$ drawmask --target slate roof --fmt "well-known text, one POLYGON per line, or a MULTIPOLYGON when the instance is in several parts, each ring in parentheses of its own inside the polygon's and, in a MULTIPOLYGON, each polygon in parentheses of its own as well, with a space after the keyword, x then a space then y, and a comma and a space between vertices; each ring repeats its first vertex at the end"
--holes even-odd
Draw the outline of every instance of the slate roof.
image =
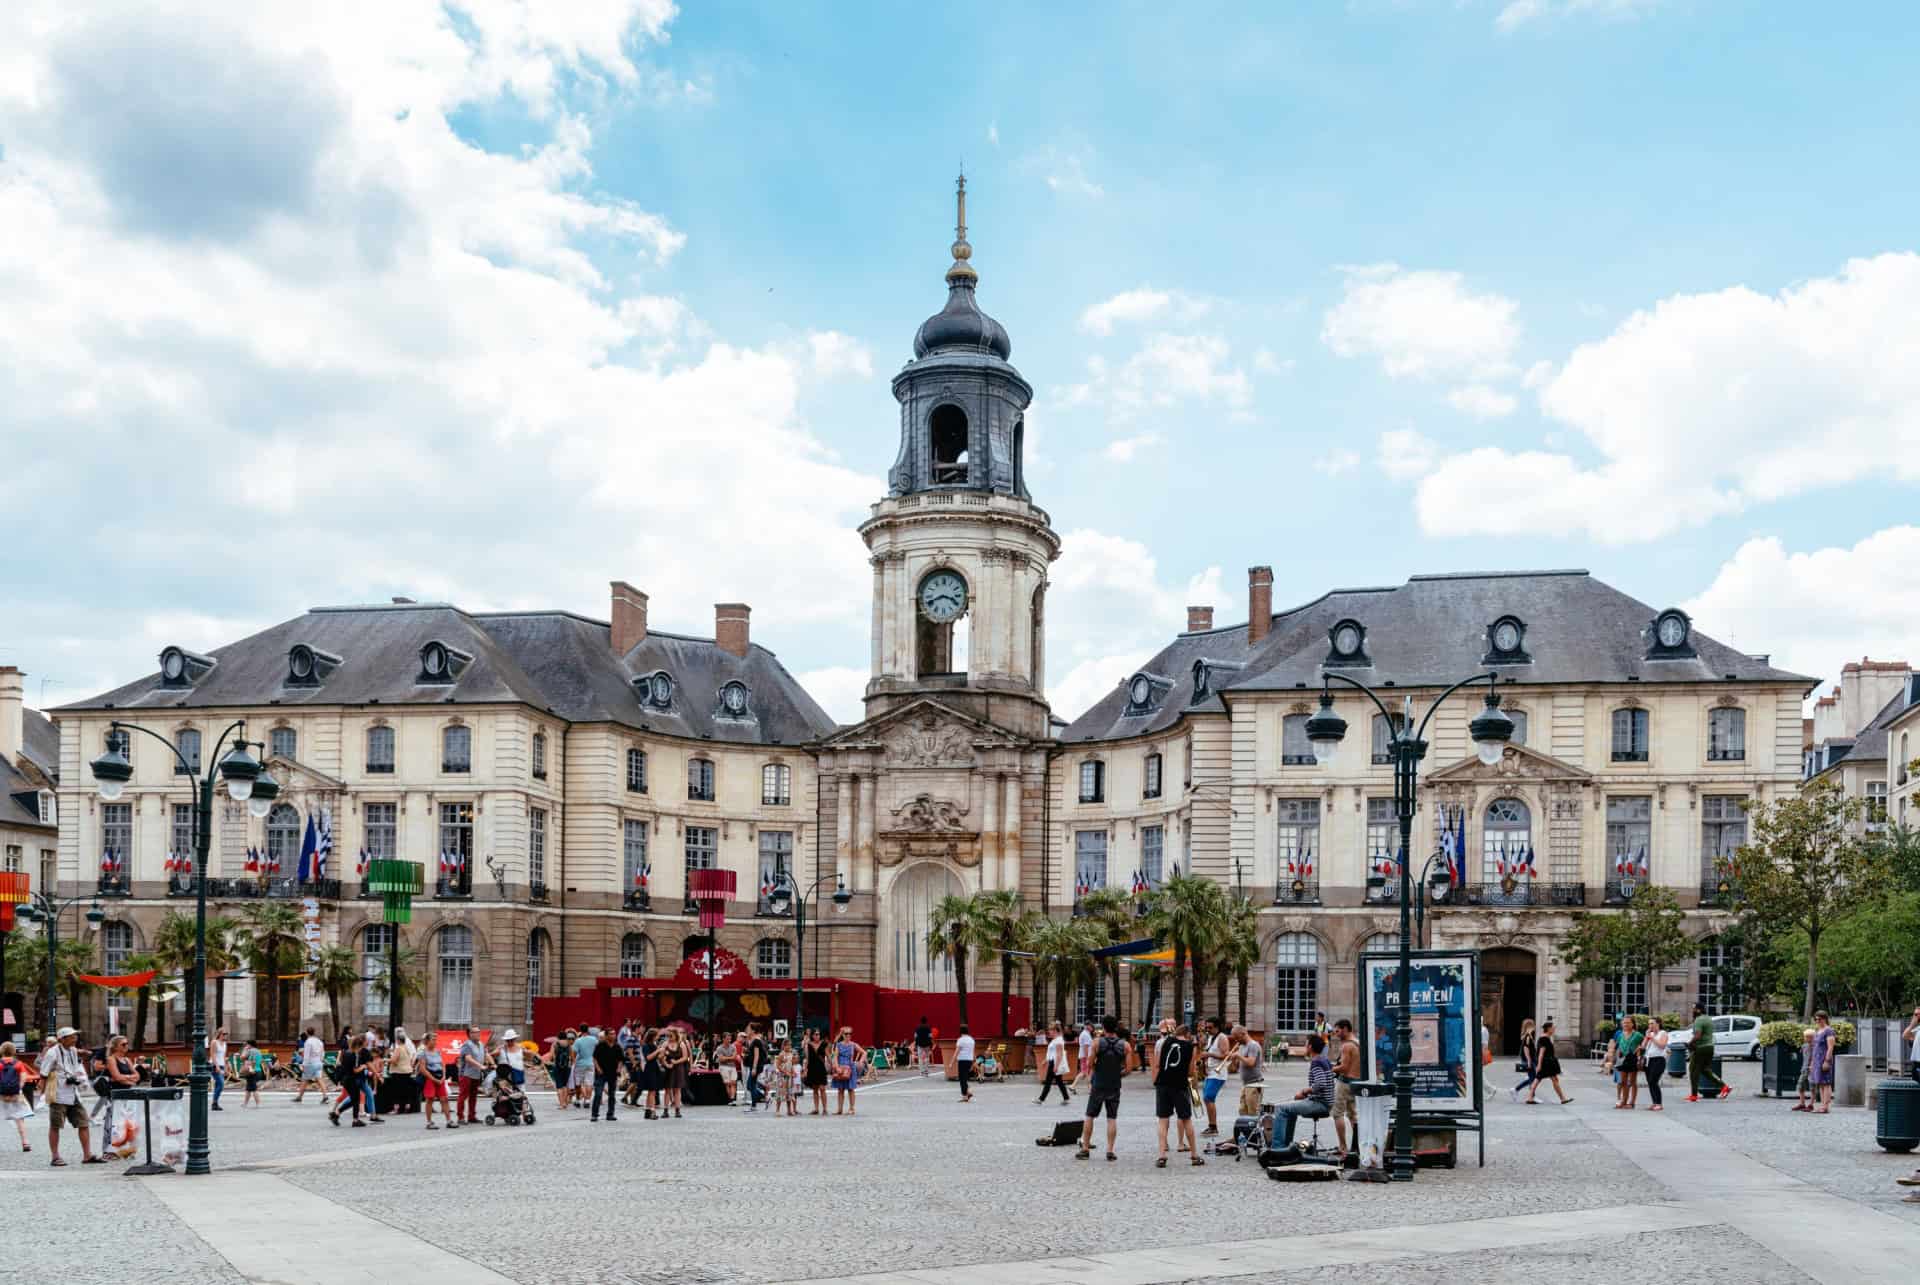
POLYGON ((1247 647, 1245 624, 1180 636, 1141 668, 1174 679, 1174 685, 1149 713, 1129 718, 1124 688, 1111 692, 1068 726, 1061 738, 1069 742, 1134 736, 1171 726, 1184 713, 1223 709, 1217 696, 1191 708, 1192 664, 1198 656, 1245 663, 1244 669, 1214 674, 1215 692, 1319 689, 1332 626, 1349 617, 1366 627, 1365 651, 1372 664, 1339 670, 1368 685, 1427 686, 1446 685, 1485 667, 1488 626, 1509 614, 1526 625, 1523 646, 1532 663, 1496 666, 1515 685, 1647 682, 1779 682, 1811 687, 1817 680, 1778 669, 1692 630, 1693 659, 1649 660, 1645 630, 1660 611, 1578 570, 1418 575, 1399 586, 1334 590, 1300 606, 1274 613, 1270 634, 1256 647, 1247 647))
POLYGON ((1905 690, 1898 692, 1853 736, 1833 737, 1821 742, 1820 746, 1849 746, 1844 760, 1835 760, 1835 767, 1841 761, 1851 762, 1886 761, 1888 754, 1888 728, 1907 708, 1905 690))
POLYGON ((23 709, 23 755, 57 784, 59 776, 59 732, 53 721, 34 709, 23 709))
POLYGON ((257 706, 276 700, 281 706, 523 703, 573 722, 609 721, 668 734, 740 743, 797 743, 833 731, 836 725, 767 649, 751 645, 743 658, 722 651, 713 640, 653 631, 623 659, 611 653, 609 624, 563 612, 470 613, 446 604, 404 604, 317 608, 210 653, 217 663, 190 688, 164 688, 157 672, 62 710, 138 710, 257 706), (288 649, 302 643, 342 659, 317 687, 288 686, 288 649), (450 684, 420 683, 420 651, 431 640, 473 657, 450 684), (673 676, 675 688, 671 711, 641 707, 630 684, 631 677, 663 669, 673 676), (717 692, 724 683, 737 678, 750 689, 748 718, 719 717, 717 692))

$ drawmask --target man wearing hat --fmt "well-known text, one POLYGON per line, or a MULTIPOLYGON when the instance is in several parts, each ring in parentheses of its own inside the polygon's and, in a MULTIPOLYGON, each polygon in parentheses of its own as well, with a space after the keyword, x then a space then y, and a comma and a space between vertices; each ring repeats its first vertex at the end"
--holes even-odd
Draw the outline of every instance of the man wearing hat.
POLYGON ((63 1126, 70 1124, 78 1130, 83 1154, 83 1164, 105 1164, 105 1158, 91 1151, 90 1127, 87 1112, 80 1104, 80 1089, 87 1084, 84 1064, 77 1047, 78 1031, 68 1025, 57 1030, 56 1040, 43 1051, 38 1062, 38 1070, 43 1082, 49 1114, 49 1146, 52 1166, 64 1167, 66 1163, 60 1156, 60 1139, 63 1126))

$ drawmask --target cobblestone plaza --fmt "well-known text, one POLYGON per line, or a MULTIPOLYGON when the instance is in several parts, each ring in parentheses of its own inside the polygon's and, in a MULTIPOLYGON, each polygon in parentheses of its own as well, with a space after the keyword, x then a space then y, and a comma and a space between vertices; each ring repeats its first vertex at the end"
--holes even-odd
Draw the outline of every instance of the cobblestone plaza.
MULTIPOLYGON (((1908 1281, 1920 1246, 1920 1205, 1901 1204, 1895 1183, 1914 1163, 1876 1149, 1868 1112, 1794 1115, 1786 1102, 1755 1098, 1758 1070, 1738 1067, 1731 1101, 1690 1105, 1674 1096, 1665 1115, 1614 1113, 1608 1083, 1579 1065, 1567 1079, 1574 1106, 1491 1104, 1486 1169, 1423 1170, 1413 1186, 1269 1183, 1251 1161, 1154 1169, 1150 1094, 1133 1078, 1123 1096, 1118 1162, 1082 1162, 1033 1142, 1064 1110, 1031 1106, 1031 1080, 982 1087, 968 1106, 942 1081, 897 1075, 867 1088, 857 1117, 789 1120, 712 1107, 663 1124, 626 1112, 614 1126, 555 1111, 542 1091, 537 1126, 424 1133, 418 1117, 396 1117, 382 1129, 328 1129, 320 1107, 271 1093, 260 1110, 227 1109, 216 1119, 214 1176, 123 1179, 122 1167, 48 1169, 42 1117, 31 1154, 0 1157, 10 1223, 32 1233, 9 1238, 14 1266, 32 1278, 90 1279, 160 1272, 170 1281, 750 1282, 816 1280, 1049 1282, 1544 1281, 1611 1273, 1627 1256, 1664 1282, 1908 1281)), ((1280 1070, 1271 1091, 1290 1095, 1297 1074, 1280 1070)))

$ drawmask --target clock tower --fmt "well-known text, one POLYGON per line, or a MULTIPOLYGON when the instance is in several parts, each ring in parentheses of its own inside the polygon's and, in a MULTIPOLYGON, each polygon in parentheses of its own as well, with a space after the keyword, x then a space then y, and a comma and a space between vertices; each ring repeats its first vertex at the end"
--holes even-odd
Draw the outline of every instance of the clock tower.
POLYGON ((1033 389, 1008 360, 1012 346, 1005 328, 979 308, 966 226, 965 177, 958 180, 956 237, 945 306, 921 325, 914 341, 914 357, 892 380, 892 390, 900 408, 900 448, 888 474, 889 490, 860 529, 869 550, 874 573, 871 676, 865 695, 868 720, 928 695, 975 718, 1030 738, 1048 736, 1048 710, 1044 695, 1044 602, 1048 564, 1059 554, 1059 540, 1045 511, 1031 503, 1023 471, 1024 417, 1033 389))

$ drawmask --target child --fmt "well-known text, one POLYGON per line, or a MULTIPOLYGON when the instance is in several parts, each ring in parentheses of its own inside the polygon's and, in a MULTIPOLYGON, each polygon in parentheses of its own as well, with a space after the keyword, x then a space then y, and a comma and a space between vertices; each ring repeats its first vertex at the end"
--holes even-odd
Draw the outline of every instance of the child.
POLYGON ((1798 1104, 1791 1109, 1794 1111, 1811 1112, 1815 1109, 1811 1099, 1812 1089, 1810 1075, 1813 1058, 1812 1048, 1815 1032, 1814 1028, 1804 1028, 1803 1033, 1801 1056, 1801 1065, 1797 1086, 1798 1104))
POLYGON ((260 1106, 259 1087, 265 1073, 262 1053, 250 1038, 242 1049, 241 1066, 245 1090, 242 1104, 243 1108, 250 1105, 256 1108, 260 1106))
POLYGON ((783 1044, 775 1060, 773 1070, 775 1097, 775 1115, 782 1114, 782 1108, 789 1115, 797 1114, 796 1105, 796 1090, 797 1078, 795 1062, 790 1046, 783 1044))

